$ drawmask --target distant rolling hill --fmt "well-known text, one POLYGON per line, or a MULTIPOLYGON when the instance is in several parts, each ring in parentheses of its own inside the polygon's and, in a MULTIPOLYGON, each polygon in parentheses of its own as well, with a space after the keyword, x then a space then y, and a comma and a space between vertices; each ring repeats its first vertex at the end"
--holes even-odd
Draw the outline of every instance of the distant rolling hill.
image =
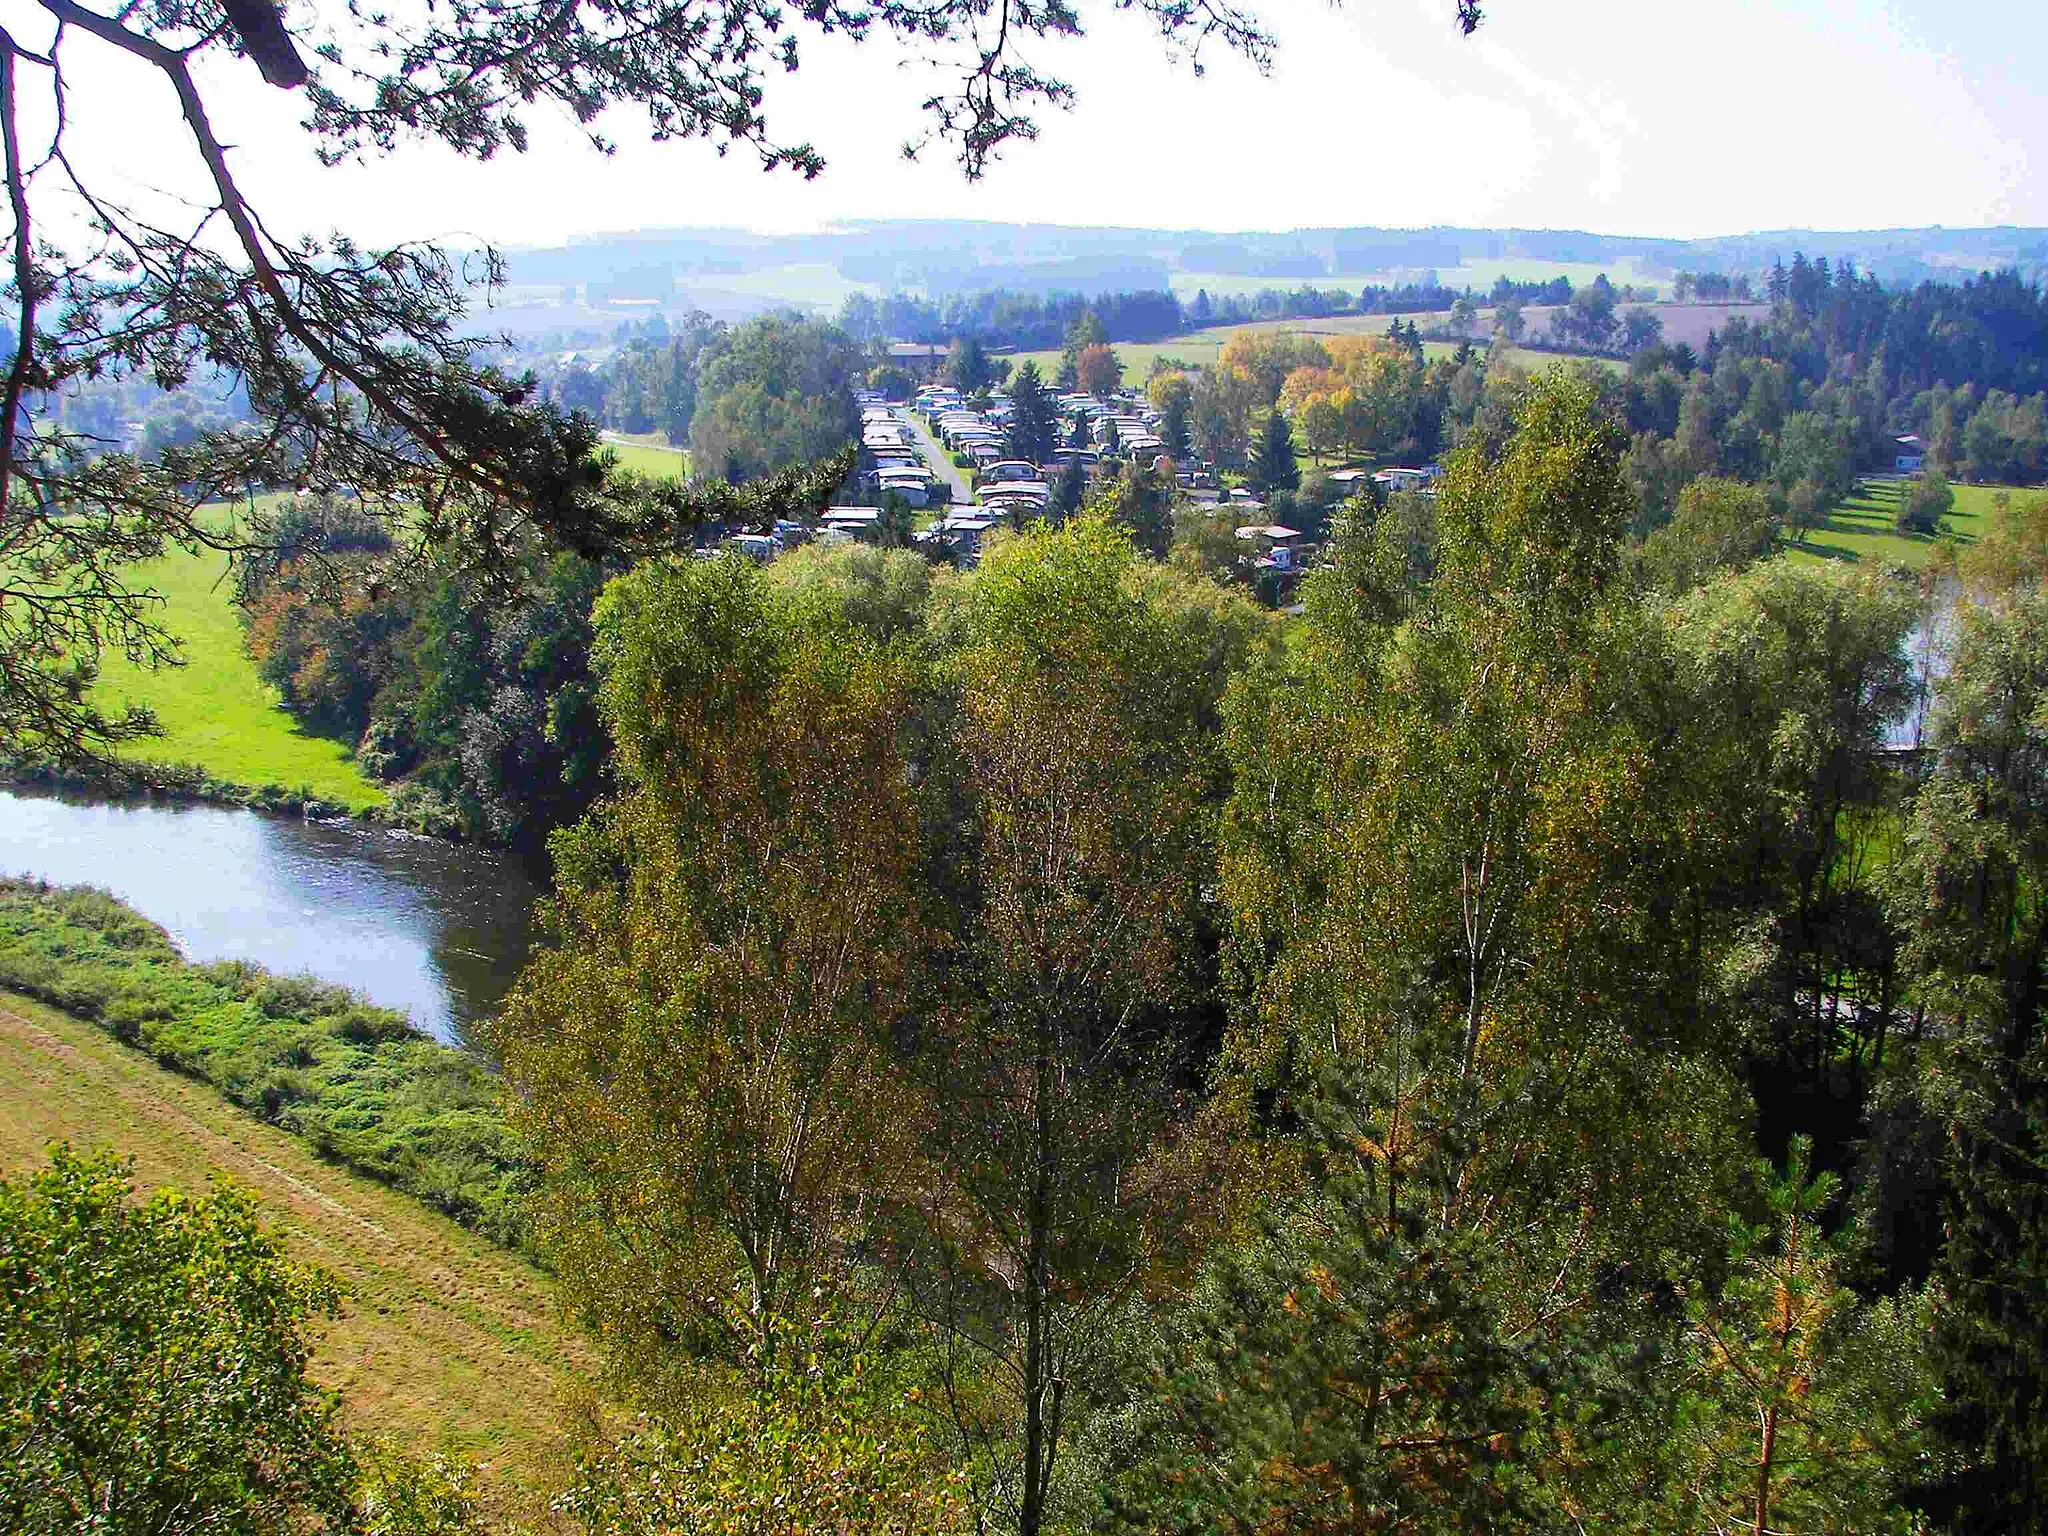
POLYGON ((784 306, 831 313, 852 293, 912 292, 932 296, 1000 289, 1032 294, 1170 288, 1186 298, 1205 287, 1215 296, 1269 287, 1344 286, 1424 280, 1484 289, 1502 274, 1521 280, 1564 275, 1579 283, 1602 271, 1618 282, 1664 286, 1680 271, 1756 273, 1798 252, 1853 263, 1890 285, 1961 279, 1982 270, 2013 267, 2034 278, 2048 277, 2048 230, 2006 226, 1976 229, 1908 228, 1848 232, 1764 231, 1691 241, 1561 230, 1440 227, 1411 230, 1358 227, 1226 233, 938 220, 857 222, 808 234, 769 235, 719 228, 638 231, 507 253, 510 282, 484 323, 513 333, 612 325, 624 316, 699 307, 727 319, 784 306))

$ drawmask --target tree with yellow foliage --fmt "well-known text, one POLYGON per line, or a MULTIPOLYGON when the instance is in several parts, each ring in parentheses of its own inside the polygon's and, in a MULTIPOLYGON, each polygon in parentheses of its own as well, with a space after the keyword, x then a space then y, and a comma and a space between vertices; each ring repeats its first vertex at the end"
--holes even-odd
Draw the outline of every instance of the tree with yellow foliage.
POLYGON ((1819 1223, 1839 1188, 1829 1173, 1809 1179, 1810 1142, 1795 1138, 1783 1178, 1759 1165, 1768 1189, 1769 1221, 1757 1227, 1736 1226, 1733 1273, 1716 1298, 1688 1303, 1687 1382, 1673 1447, 1679 1463, 1670 1484, 1685 1529, 1778 1536, 1806 1532, 1914 1530, 1917 1521, 1894 1500, 1902 1474, 1926 1467, 1922 1426, 1935 1397, 1924 1344, 1931 1319, 1924 1295, 1889 1298, 1867 1307, 1837 1281, 1837 1254, 1819 1223))

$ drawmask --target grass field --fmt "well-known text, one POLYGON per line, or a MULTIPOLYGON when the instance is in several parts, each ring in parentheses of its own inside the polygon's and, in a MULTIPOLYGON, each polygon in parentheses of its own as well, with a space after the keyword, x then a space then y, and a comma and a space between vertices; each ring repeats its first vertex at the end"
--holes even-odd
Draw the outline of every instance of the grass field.
POLYGON ((653 477, 679 477, 688 475, 688 455, 686 450, 671 447, 661 434, 629 434, 605 432, 604 444, 617 454, 621 467, 653 477))
MULTIPOLYGON (((183 667, 139 668, 118 655, 105 656, 96 697, 111 707, 143 703, 155 711, 166 734, 134 744, 123 753, 130 761, 192 764, 214 779, 249 787, 276 786, 360 810, 386 803, 386 792, 358 770, 346 745, 304 732, 261 679, 246 652, 226 556, 210 550, 192 554, 175 550, 137 569, 137 579, 166 598, 160 619, 182 642, 183 667)), ((607 442, 626 467, 655 477, 687 474, 687 454, 650 435, 635 439, 607 434, 607 442)))
POLYGON ((775 302, 836 312, 850 295, 863 294, 879 298, 884 290, 879 283, 848 278, 829 262, 787 264, 744 273, 684 274, 678 285, 684 289, 750 295, 775 302))
POLYGON ((216 779, 253 787, 268 785, 311 791, 315 796, 358 810, 385 802, 384 792, 359 772, 343 744, 307 734, 279 706, 276 695, 261 679, 244 646, 226 555, 212 551, 174 551, 137 569, 139 580, 165 597, 161 620, 182 642, 183 666, 142 669, 116 654, 105 657, 95 697, 108 705, 145 704, 155 711, 167 734, 134 744, 123 754, 134 760, 194 764, 216 779))
POLYGON ((342 1391, 349 1423, 394 1435, 416 1452, 437 1449, 484 1462, 495 1503, 522 1506, 560 1471, 559 1423, 583 1361, 577 1344, 559 1322, 545 1278, 531 1266, 396 1193, 323 1163, 291 1137, 231 1107, 214 1090, 163 1069, 84 1023, 25 999, 0 993, 0 1172, 19 1173, 41 1163, 48 1141, 109 1145, 134 1159, 140 1189, 169 1184, 200 1192, 219 1173, 253 1191, 295 1255, 333 1271, 350 1293, 344 1316, 324 1328, 312 1367, 317 1379, 342 1391))
MULTIPOLYGON (((1308 335, 1384 334, 1394 316, 1345 315, 1333 317, 1250 322, 1238 325, 1214 326, 1152 343, 1117 343, 1112 346, 1123 366, 1126 385, 1140 385, 1150 376, 1156 357, 1191 366, 1214 366, 1231 337, 1240 332, 1274 333, 1285 332, 1308 335)), ((1018 368, 1026 361, 1035 361, 1049 384, 1057 376, 1062 354, 1059 348, 1005 355, 1018 368)), ((1456 343, 1429 341, 1424 343, 1425 356, 1432 359, 1456 353, 1456 343)), ((1411 317, 1424 326, 1441 321, 1443 316, 1420 315, 1411 317)))
MULTIPOLYGON (((1154 359, 1160 357, 1191 366, 1214 366, 1224 343, 1204 332, 1194 335, 1153 343, 1119 343, 1112 346, 1123 366, 1125 384, 1140 385, 1150 376, 1154 359)), ((1052 385, 1058 373, 1062 356, 1060 348, 1008 354, 1014 366, 1020 368, 1025 361, 1036 362, 1047 384, 1052 385)))
MULTIPOLYGON (((1789 551, 1794 559, 1809 561, 1831 560, 1868 561, 1917 569, 1925 565, 1937 548, 1938 539, 1899 533, 1894 524, 1901 491, 1900 483, 1872 481, 1861 484, 1856 493, 1830 516, 1826 525, 1789 551)), ((2018 497, 2046 494, 2037 490, 1980 485, 1959 485, 1955 488, 1956 504, 1946 523, 1958 542, 1968 543, 1976 537, 2001 493, 2018 497)))

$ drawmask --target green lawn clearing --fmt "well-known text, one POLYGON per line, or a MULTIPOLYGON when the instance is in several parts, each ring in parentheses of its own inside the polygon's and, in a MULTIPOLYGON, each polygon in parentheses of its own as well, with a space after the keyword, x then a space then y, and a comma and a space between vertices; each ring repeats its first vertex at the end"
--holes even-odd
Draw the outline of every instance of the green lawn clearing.
MULTIPOLYGON (((1825 526, 1808 534, 1804 542, 1790 548, 1791 558, 1810 561, 1825 560, 1872 561, 1885 565, 1917 569, 1927 564, 1938 546, 1939 538, 1901 533, 1894 526, 1903 483, 1894 481, 1867 481, 1830 516, 1825 526)), ((1972 542, 2002 494, 2020 497, 2047 494, 2036 489, 1975 485, 1955 486, 1956 506, 1947 520, 1948 531, 1961 543, 1972 542)))
POLYGON ((661 434, 627 434, 606 432, 603 444, 617 455, 621 467, 652 477, 686 477, 689 471, 687 451, 670 446, 661 434))
POLYGON ((166 734, 131 745, 123 754, 133 761, 192 764, 214 779, 249 787, 278 786, 359 810, 384 803, 385 793, 357 769, 346 745, 307 733, 280 706, 276 693, 262 681, 245 648, 226 554, 175 550, 135 571, 138 581, 163 595, 162 623, 182 642, 182 667, 138 668, 116 653, 105 656, 95 698, 117 708, 134 702, 154 709, 166 734))
MULTIPOLYGON (((1150 376, 1156 359, 1187 366, 1215 366, 1231 337, 1241 332, 1274 333, 1284 332, 1323 337, 1351 334, 1384 334, 1393 317, 1382 315, 1347 315, 1322 318, 1263 321, 1209 327, 1153 343, 1115 343, 1113 349, 1123 366, 1123 382, 1128 386, 1141 386, 1150 376)), ((1057 378, 1062 356, 1059 348, 1006 354, 1014 369, 1027 361, 1036 362, 1048 386, 1057 378)), ((1431 360, 1456 354, 1458 343, 1427 340, 1424 344, 1425 356, 1431 360)), ((1410 316, 1422 325, 1443 321, 1444 316, 1410 316)))

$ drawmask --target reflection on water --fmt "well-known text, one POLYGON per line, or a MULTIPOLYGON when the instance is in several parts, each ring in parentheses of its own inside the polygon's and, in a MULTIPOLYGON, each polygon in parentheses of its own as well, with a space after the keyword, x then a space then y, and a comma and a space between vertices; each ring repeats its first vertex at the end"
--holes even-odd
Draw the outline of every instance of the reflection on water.
POLYGON ((498 854, 353 822, 326 823, 211 806, 107 803, 19 792, 0 792, 0 874, 103 887, 166 929, 193 960, 245 959, 284 974, 305 973, 350 987, 373 1002, 408 1013, 418 1025, 444 1040, 461 1040, 465 1027, 491 1014, 510 986, 526 953, 536 885, 521 867, 498 854))

